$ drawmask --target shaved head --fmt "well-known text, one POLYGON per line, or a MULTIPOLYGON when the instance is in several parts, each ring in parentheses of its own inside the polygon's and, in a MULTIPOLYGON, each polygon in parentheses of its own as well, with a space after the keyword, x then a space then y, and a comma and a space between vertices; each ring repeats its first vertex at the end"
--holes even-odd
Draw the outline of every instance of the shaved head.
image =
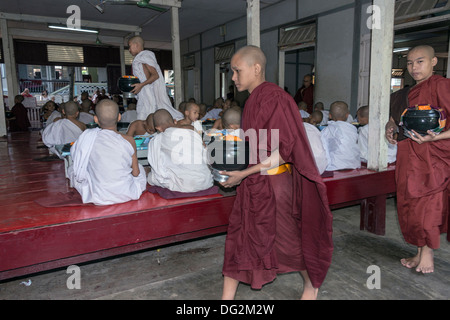
POLYGON ((142 37, 138 36, 134 36, 128 40, 128 44, 131 45, 129 44, 135 43, 141 47, 143 48, 144 46, 144 41, 142 37))
POLYGON ((225 111, 221 118, 222 120, 222 125, 224 129, 228 129, 232 128, 229 126, 234 125, 239 125, 240 127, 241 119, 241 112, 240 107, 231 107, 225 111))
POLYGON ((104 128, 105 127, 116 127, 119 115, 119 108, 116 102, 112 100, 108 99, 102 99, 96 106, 95 113, 96 111, 96 116, 98 120, 100 127, 104 128))
POLYGON ((264 73, 265 72, 266 64, 266 59, 265 55, 261 49, 259 47, 250 45, 241 48, 234 54, 239 55, 247 62, 249 66, 254 66, 252 65, 258 64, 260 65, 263 72, 264 73))
POLYGON ((434 48, 428 45, 419 45, 409 50, 408 55, 409 58, 410 54, 412 54, 417 52, 419 51, 424 54, 429 58, 431 59, 435 57, 435 52, 434 48))
POLYGON ((265 81, 266 58, 263 52, 259 47, 253 46, 246 46, 239 49, 233 56, 231 60, 231 68, 233 71, 233 75, 232 80, 233 80, 237 90, 240 92, 247 90, 251 93, 255 88, 265 81))
POLYGON ((346 121, 349 113, 349 109, 347 104, 345 102, 341 101, 336 101, 331 104, 330 109, 330 113, 334 121, 346 121))
POLYGON ((154 126, 158 131, 163 132, 168 128, 174 126, 174 121, 172 116, 167 110, 163 109, 158 109, 153 115, 153 120, 154 126))
POLYGON ((154 119, 154 114, 152 113, 148 115, 146 119, 147 130, 149 133, 153 133, 157 130, 155 130, 154 122, 153 117, 154 119))
POLYGON ((419 83, 428 79, 432 76, 434 72, 434 68, 438 61, 434 50, 431 46, 425 45, 421 45, 411 49, 408 53, 407 58, 407 68, 409 73, 416 82, 419 83))
POLYGON ((67 101, 69 102, 66 102, 63 109, 66 116, 71 117, 76 116, 76 115, 79 111, 79 106, 76 102, 72 101, 67 101))

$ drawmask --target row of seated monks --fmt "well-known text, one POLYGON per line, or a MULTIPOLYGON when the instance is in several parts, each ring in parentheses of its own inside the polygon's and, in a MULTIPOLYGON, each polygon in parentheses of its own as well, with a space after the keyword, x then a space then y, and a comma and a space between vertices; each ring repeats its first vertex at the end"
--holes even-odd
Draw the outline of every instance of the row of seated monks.
MULTIPOLYGON (((176 122, 169 113, 159 110, 148 115, 147 120, 135 120, 135 105, 131 104, 125 113, 120 114, 118 104, 108 99, 101 100, 95 107, 95 113, 89 110, 90 103, 80 104, 71 101, 64 104, 59 117, 50 121, 42 132, 43 141, 52 153, 57 153, 55 146, 63 144, 76 142, 71 149, 73 165, 69 170, 69 179, 82 196, 83 202, 101 205, 118 203, 139 199, 142 193, 146 190, 147 184, 167 189, 174 192, 187 193, 203 192, 210 190, 214 184, 211 171, 208 165, 208 157, 205 143, 211 135, 244 137, 245 133, 240 131, 241 113, 242 109, 231 100, 215 99, 214 105, 207 111, 205 104, 197 104, 192 100, 179 104, 179 110, 184 114, 185 118, 176 122), (148 161, 150 169, 148 173, 138 161, 134 136, 151 136, 148 146, 148 161), (125 117, 130 123, 126 132, 119 132, 117 124, 125 117), (212 128, 204 133, 202 122, 208 119, 216 119, 212 128), (96 121, 98 128, 86 129, 88 124, 96 121), (121 159, 114 162, 110 159, 121 159)), ((336 101, 330 105, 329 111, 324 110, 321 103, 316 104, 314 112, 310 114, 305 112, 302 102, 298 103, 300 117, 302 118, 319 172, 360 168, 362 162, 367 162, 368 118, 369 111, 367 106, 361 108, 357 111, 358 127, 354 124, 347 104, 342 101, 336 101)), ((395 162, 396 146, 388 144, 389 162, 395 162)))

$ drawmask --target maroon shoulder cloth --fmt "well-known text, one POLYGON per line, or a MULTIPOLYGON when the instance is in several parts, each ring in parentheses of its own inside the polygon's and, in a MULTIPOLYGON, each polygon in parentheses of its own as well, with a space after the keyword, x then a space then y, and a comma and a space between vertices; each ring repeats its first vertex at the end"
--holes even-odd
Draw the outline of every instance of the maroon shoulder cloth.
MULTIPOLYGON (((328 203, 326 187, 317 169, 301 117, 296 104, 292 97, 278 86, 265 81, 252 92, 245 105, 242 117, 242 127, 250 144, 251 158, 260 162, 274 150, 278 149, 283 160, 292 165, 292 178, 280 178, 284 173, 278 176, 259 174, 250 175, 238 186, 235 204, 231 214, 226 242, 223 274, 238 280, 249 283, 255 288, 259 288, 264 284, 273 280, 277 273, 306 269, 314 287, 319 288, 324 280, 331 262, 333 249, 332 234, 332 216, 328 203), (291 226, 298 231, 300 244, 295 246, 301 248, 302 256, 300 260, 288 255, 281 257, 283 248, 291 246, 297 239, 280 240, 277 213, 286 211, 292 220, 291 226), (282 197, 284 193, 291 193, 291 197, 282 197)), ((284 223, 284 227, 289 227, 289 223, 284 223)))

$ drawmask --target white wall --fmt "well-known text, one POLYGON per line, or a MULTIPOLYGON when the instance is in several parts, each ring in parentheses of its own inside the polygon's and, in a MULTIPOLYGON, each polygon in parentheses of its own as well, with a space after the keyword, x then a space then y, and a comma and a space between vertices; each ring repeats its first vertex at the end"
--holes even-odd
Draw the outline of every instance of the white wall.
POLYGON ((319 17, 317 25, 317 36, 316 55, 317 62, 316 71, 315 102, 320 101, 324 103, 326 109, 329 109, 330 104, 335 101, 340 100, 346 102, 349 106, 353 115, 356 111, 350 104, 352 85, 351 87, 352 66, 353 34, 353 23, 354 9, 350 8, 345 10, 319 17))
MULTIPOLYGON (((317 97, 316 101, 322 101, 327 108, 330 103, 336 100, 350 101, 352 70, 354 0, 288 0, 261 10, 261 47, 267 56, 266 79, 274 83, 278 83, 278 48, 279 28, 309 20, 317 19, 318 23, 316 55, 317 97)), ((214 67, 214 47, 220 45, 234 43, 236 50, 246 44, 246 13, 243 11, 243 17, 226 23, 226 33, 223 37, 220 33, 220 25, 203 33, 181 41, 181 54, 196 54, 196 67, 201 68, 201 84, 202 102, 210 104, 215 100, 214 67)), ((291 94, 295 94, 296 88, 290 88, 291 94)))

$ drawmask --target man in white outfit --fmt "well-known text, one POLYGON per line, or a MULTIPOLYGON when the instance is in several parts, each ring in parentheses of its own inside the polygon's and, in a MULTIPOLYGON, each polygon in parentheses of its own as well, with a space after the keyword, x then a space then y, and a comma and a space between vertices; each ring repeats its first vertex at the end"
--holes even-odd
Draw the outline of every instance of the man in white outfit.
POLYGON ((131 53, 134 58, 132 64, 133 72, 134 76, 138 77, 141 82, 133 85, 134 89, 130 92, 137 94, 137 120, 145 120, 149 114, 154 112, 159 109, 166 109, 176 121, 184 118, 183 114, 175 109, 173 107, 167 94, 164 78, 158 64, 154 53, 148 50, 144 50, 144 41, 140 36, 135 36, 128 41, 130 54, 131 53))

